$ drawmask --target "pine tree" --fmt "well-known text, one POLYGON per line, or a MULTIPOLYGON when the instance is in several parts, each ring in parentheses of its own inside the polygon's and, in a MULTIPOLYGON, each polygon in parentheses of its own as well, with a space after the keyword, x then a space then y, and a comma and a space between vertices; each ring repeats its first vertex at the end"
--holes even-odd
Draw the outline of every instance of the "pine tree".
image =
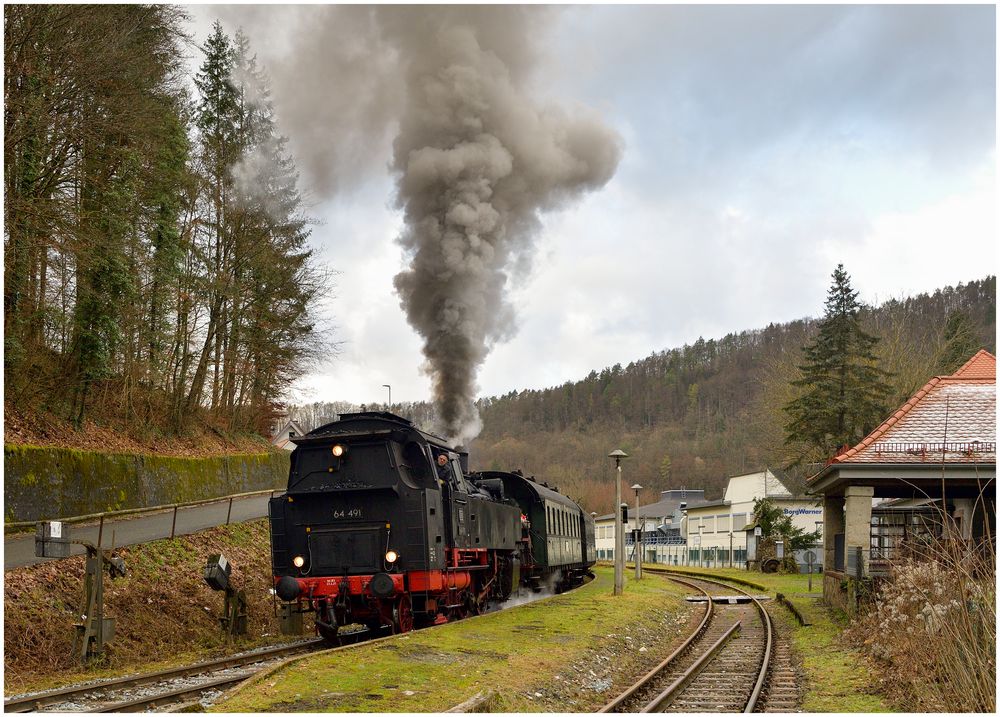
POLYGON ((669 478, 670 480, 672 466, 669 454, 665 454, 659 466, 658 473, 665 486, 669 484, 669 478))
POLYGON ((216 21, 204 49, 206 57, 194 81, 201 97, 195 114, 202 148, 202 162, 210 184, 211 201, 210 220, 205 223, 211 228, 210 246, 205 253, 207 263, 204 290, 208 294, 209 312, 205 337, 188 393, 186 407, 189 411, 201 403, 210 359, 214 365, 212 407, 218 404, 219 380, 222 346, 221 326, 225 323, 224 309, 228 286, 226 266, 230 257, 227 209, 231 184, 230 169, 240 156, 240 149, 236 140, 237 131, 238 95, 231 79, 235 62, 235 53, 229 37, 224 33, 220 22, 216 21))
POLYGON ((965 311, 959 309, 951 312, 948 317, 944 332, 943 342, 937 364, 937 374, 942 375, 949 375, 959 368, 982 347, 975 325, 965 311))
POLYGON ((797 462, 810 458, 830 457, 839 447, 854 445, 884 419, 886 399, 890 390, 887 384, 888 374, 877 365, 874 350, 879 340, 861 329, 859 294, 851 288, 849 276, 840 263, 833 274, 833 283, 828 292, 824 316, 815 340, 803 348, 805 363, 799 367, 801 377, 791 383, 803 393, 783 408, 790 418, 785 427, 785 444, 806 447, 797 462))

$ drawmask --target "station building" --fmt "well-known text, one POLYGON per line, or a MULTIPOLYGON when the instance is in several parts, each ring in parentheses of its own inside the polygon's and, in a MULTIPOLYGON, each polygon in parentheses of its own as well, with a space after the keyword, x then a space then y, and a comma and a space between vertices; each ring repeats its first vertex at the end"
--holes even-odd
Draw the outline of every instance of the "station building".
MULTIPOLYGON (((762 471, 729 477, 723 499, 686 507, 686 517, 682 522, 682 532, 686 538, 687 556, 680 556, 680 565, 686 559, 688 564, 710 567, 726 567, 745 568, 747 559, 746 534, 745 528, 753 519, 754 500, 767 498, 792 518, 792 524, 808 532, 822 530, 822 510, 816 498, 793 494, 769 468, 762 471)), ((800 565, 806 565, 805 550, 795 556, 800 565)), ((814 569, 818 571, 822 563, 817 549, 814 569)))
POLYGON ((857 608, 855 580, 883 575, 909 542, 937 538, 962 540, 972 546, 983 540, 993 540, 996 534, 996 361, 993 355, 982 349, 952 375, 932 377, 919 391, 857 445, 839 454, 808 482, 809 492, 822 498, 825 560, 824 600, 850 612, 857 608))

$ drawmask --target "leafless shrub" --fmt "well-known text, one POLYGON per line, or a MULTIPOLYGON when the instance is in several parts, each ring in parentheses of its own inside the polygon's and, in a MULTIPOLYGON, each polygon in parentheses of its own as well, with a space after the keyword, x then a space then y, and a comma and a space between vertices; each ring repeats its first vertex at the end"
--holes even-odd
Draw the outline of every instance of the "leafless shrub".
POLYGON ((951 518, 942 515, 942 537, 932 537, 908 547, 893 564, 888 578, 881 582, 870 610, 856 619, 849 633, 884 669, 882 677, 891 694, 898 695, 906 710, 995 713, 996 697, 996 617, 995 546, 990 533, 978 540, 961 539, 951 518))

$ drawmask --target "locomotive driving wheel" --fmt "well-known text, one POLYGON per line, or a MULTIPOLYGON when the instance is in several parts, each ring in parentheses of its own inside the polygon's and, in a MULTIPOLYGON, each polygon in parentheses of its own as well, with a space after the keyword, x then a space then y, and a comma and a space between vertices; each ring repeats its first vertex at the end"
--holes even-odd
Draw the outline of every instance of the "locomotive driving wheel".
POLYGON ((465 605, 465 610, 466 616, 475 616, 483 614, 483 604, 471 593, 469 593, 466 598, 465 605))
POLYGON ((400 633, 410 632, 413 628, 413 614, 409 597, 403 594, 395 603, 393 607, 393 627, 395 632, 400 633))

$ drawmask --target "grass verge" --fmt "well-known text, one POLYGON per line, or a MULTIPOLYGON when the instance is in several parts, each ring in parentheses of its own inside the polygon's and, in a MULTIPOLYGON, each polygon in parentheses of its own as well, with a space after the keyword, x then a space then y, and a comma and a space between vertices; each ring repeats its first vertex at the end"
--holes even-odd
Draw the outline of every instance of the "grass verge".
POLYGON ((620 688, 664 656, 678 634, 685 633, 696 609, 680 600, 681 589, 667 580, 651 579, 629 583, 622 597, 611 596, 612 576, 607 568, 598 568, 596 580, 572 592, 478 618, 405 634, 374 644, 302 659, 256 678, 213 707, 213 711, 236 712, 348 711, 353 712, 442 712, 480 693, 490 693, 489 710, 502 712, 591 711, 598 709, 620 688))

